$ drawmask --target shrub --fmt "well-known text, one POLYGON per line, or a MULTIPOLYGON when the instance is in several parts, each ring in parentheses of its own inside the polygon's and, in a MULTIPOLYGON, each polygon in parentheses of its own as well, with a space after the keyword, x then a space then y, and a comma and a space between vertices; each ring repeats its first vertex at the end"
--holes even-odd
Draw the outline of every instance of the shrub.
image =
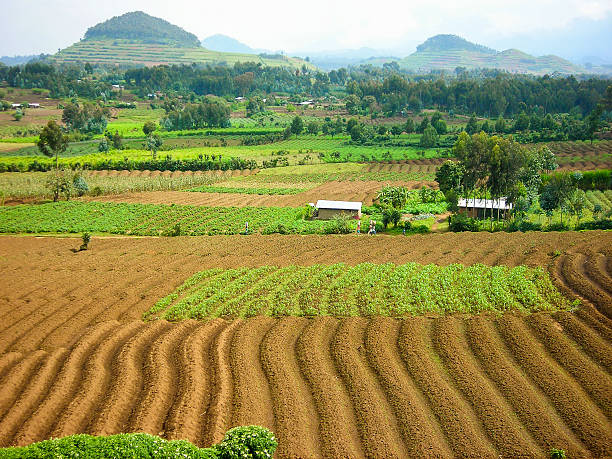
POLYGON ((87 232, 84 232, 82 236, 82 243, 79 249, 81 251, 87 250, 88 249, 88 245, 91 239, 91 235, 87 232))
POLYGON ((222 441, 217 447, 220 457, 224 459, 239 458, 267 459, 272 457, 278 445, 278 443, 273 433, 268 429, 258 426, 243 426, 230 429, 225 435, 222 441))
POLYGON ((479 230, 477 222, 473 218, 465 216, 464 214, 458 213, 452 215, 449 219, 449 227, 450 231, 454 232, 458 232, 469 231, 476 232, 479 230))
POLYGON ((564 459, 566 458, 566 454, 564 450, 563 449, 559 449, 553 448, 550 452, 550 458, 553 459, 564 459))
POLYGON ((549 231, 547 232, 554 231, 569 231, 570 229, 568 225, 567 224, 558 222, 559 223, 553 223, 545 227, 544 227, 543 231, 549 231))
POLYGON ((88 184, 86 182, 84 178, 80 174, 76 174, 73 181, 73 187, 78 196, 82 196, 86 194, 89 190, 88 184))
POLYGON ((325 233, 330 234, 347 234, 351 232, 351 228, 349 227, 349 223, 350 217, 344 214, 336 214, 332 219, 329 224, 325 229, 325 233))

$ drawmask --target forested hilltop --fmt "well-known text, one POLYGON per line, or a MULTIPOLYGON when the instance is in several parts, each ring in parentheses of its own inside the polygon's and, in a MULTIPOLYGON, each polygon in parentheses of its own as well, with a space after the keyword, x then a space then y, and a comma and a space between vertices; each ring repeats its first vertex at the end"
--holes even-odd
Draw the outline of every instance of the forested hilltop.
POLYGON ((137 11, 114 17, 106 21, 89 28, 85 34, 85 40, 123 39, 138 40, 148 43, 170 44, 171 45, 187 47, 199 47, 200 43, 197 37, 193 34, 160 18, 153 17, 141 11, 137 11))

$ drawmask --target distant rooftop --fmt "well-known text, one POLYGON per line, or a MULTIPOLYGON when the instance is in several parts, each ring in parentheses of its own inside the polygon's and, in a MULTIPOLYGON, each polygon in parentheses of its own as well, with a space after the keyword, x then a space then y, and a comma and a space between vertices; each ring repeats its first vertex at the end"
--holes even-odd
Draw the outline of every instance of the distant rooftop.
POLYGON ((316 206, 319 209, 345 210, 361 211, 362 206, 362 202, 337 201, 325 200, 318 200, 316 206))
POLYGON ((463 198, 459 199, 458 203, 458 207, 463 208, 496 209, 504 210, 508 210, 512 208, 512 204, 506 202, 507 198, 503 197, 498 200, 482 199, 467 199, 463 198))

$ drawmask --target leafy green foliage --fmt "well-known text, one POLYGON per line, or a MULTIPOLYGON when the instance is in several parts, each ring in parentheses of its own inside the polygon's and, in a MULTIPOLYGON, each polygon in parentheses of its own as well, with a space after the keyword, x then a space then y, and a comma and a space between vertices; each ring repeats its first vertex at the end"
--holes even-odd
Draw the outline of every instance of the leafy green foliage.
POLYGON ((76 457, 84 458, 119 457, 163 457, 167 458, 178 457, 205 459, 219 458, 219 454, 216 448, 199 448, 185 440, 176 440, 168 441, 156 436, 143 433, 132 433, 130 434, 119 434, 106 437, 98 437, 85 434, 79 434, 57 439, 47 440, 27 446, 0 449, 0 457, 7 459, 61 458, 76 457))
POLYGON ((303 234, 322 233, 333 223, 319 220, 310 221, 304 220, 302 208, 258 207, 235 208, 115 203, 89 202, 74 202, 70 201, 35 205, 23 205, 7 207, 0 207, 0 232, 11 233, 78 233, 87 232, 157 236, 171 233, 178 223, 183 235, 239 234, 243 231, 245 222, 249 222, 250 232, 260 232, 266 234, 279 232, 278 225, 282 224, 286 233, 303 234))
POLYGON ((259 426, 239 426, 231 429, 227 431, 222 441, 217 447, 220 458, 225 459, 243 458, 246 459, 271 459, 278 445, 278 443, 273 433, 267 429, 259 426))
POLYGON ((162 319, 176 321, 190 318, 201 319, 217 317, 248 317, 256 315, 284 316, 288 315, 307 316, 365 316, 370 315, 403 316, 428 313, 476 313, 484 311, 504 311, 515 309, 526 311, 567 309, 570 305, 554 286, 547 272, 540 268, 533 269, 522 266, 511 268, 503 266, 491 267, 482 265, 464 266, 457 264, 442 266, 411 263, 403 265, 363 263, 352 267, 341 263, 329 265, 298 266, 225 269, 214 268, 197 273, 168 296, 158 301, 144 316, 145 320, 162 319))

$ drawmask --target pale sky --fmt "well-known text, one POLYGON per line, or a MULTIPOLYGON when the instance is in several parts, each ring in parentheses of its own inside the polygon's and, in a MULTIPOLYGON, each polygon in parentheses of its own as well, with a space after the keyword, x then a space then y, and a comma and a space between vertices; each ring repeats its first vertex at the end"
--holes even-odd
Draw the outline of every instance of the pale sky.
MULTIPOLYGON (((531 37, 543 33, 560 33, 575 20, 601 21, 612 17, 612 0, 510 0, 503 2, 488 0, 396 0, 379 2, 356 0, 312 0, 297 2, 282 0, 229 0, 223 1, 185 0, 0 0, 2 16, 2 39, 0 43, 0 55, 52 53, 79 40, 88 28, 113 16, 137 10, 162 18, 187 30, 202 39, 217 32, 228 35, 253 47, 289 52, 327 50, 366 47, 410 52, 428 37, 441 33, 457 34, 471 41, 494 47, 500 44, 511 47, 513 37, 531 37)), ((612 31, 607 37, 612 49, 612 31)), ((562 51, 562 44, 556 43, 562 51)))

